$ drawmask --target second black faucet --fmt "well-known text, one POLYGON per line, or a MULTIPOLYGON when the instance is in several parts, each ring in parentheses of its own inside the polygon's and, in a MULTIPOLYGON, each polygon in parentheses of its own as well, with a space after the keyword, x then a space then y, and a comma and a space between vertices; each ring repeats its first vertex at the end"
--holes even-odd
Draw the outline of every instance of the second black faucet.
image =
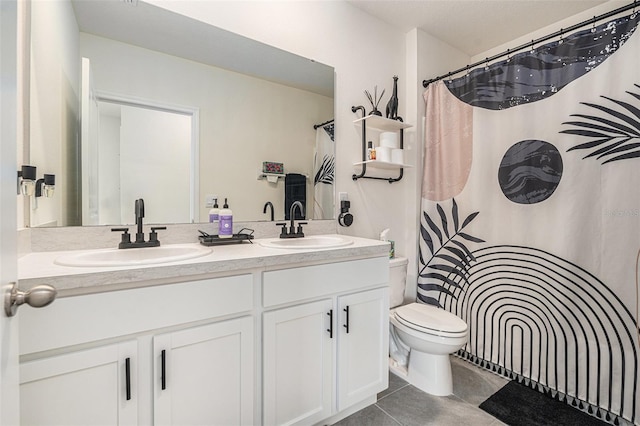
POLYGON ((132 248, 155 247, 160 246, 160 242, 158 238, 157 230, 165 230, 166 226, 156 227, 151 227, 151 231, 149 234, 149 240, 145 242, 143 228, 143 218, 145 217, 144 206, 144 201, 141 197, 140 199, 135 200, 135 218, 137 229, 135 242, 131 242, 129 231, 129 228, 112 228, 111 230, 115 232, 123 232, 121 236, 121 241, 118 247, 120 249, 132 248))
POLYGON ((289 214, 290 220, 290 225, 288 230, 285 222, 277 223, 275 224, 282 227, 280 238, 300 238, 304 237, 302 225, 306 225, 308 222, 299 222, 296 230, 295 223, 295 211, 296 207, 298 207, 302 217, 305 218, 305 211, 304 206, 301 201, 296 201, 291 205, 289 214))

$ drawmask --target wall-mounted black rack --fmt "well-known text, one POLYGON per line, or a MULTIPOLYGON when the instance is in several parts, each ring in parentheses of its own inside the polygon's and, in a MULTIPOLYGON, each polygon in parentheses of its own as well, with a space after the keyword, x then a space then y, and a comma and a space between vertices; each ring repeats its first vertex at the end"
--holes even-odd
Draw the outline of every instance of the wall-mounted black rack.
POLYGON ((354 121, 355 125, 360 122, 362 126, 362 161, 353 164, 356 166, 361 166, 361 172, 358 174, 353 174, 351 178, 355 181, 362 178, 365 179, 384 180, 390 183, 397 182, 403 179, 404 169, 410 165, 394 163, 377 160, 367 160, 367 127, 380 131, 399 131, 399 148, 404 149, 404 129, 412 126, 403 122, 401 116, 396 120, 390 119, 375 115, 366 116, 365 108, 362 106, 352 106, 352 113, 362 112, 362 117, 354 121), (395 170, 399 171, 398 177, 388 177, 366 176, 367 166, 378 169, 395 170))

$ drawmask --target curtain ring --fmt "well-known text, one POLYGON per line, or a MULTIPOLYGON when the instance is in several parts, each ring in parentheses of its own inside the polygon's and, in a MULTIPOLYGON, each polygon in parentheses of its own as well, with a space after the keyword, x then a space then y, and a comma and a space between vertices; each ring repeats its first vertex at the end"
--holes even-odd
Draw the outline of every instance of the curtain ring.
POLYGON ((489 69, 489 61, 487 56, 485 63, 485 71, 488 71, 489 69))
POLYGON ((596 16, 594 16, 593 19, 593 25, 591 31, 593 33, 597 32, 596 31, 596 16))
POLYGON ((534 44, 534 40, 532 40, 531 44, 531 48, 530 52, 531 54, 535 53, 534 44))
POLYGON ((510 50, 511 49, 507 49, 507 58, 506 62, 509 63, 511 61, 510 50))
POLYGON ((564 38, 563 30, 561 27, 560 32, 560 38, 558 43, 561 44, 563 44, 564 41, 563 36, 564 38))

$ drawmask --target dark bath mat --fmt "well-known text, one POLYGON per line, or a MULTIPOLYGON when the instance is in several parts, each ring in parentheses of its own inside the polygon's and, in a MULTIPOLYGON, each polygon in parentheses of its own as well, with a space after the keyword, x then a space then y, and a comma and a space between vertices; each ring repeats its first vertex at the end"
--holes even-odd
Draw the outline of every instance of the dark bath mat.
POLYGON ((479 407, 483 410, 510 426, 611 426, 609 424, 574 408, 563 402, 558 401, 515 381, 511 381, 482 403, 479 407))

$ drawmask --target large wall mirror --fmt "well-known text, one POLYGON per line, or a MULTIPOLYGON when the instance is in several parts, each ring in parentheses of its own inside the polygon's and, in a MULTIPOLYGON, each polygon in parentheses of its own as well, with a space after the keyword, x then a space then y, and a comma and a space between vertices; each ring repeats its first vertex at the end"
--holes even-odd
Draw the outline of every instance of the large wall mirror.
POLYGON ((55 196, 29 203, 26 223, 35 226, 117 225, 134 223, 134 199, 145 198, 146 223, 186 223, 207 221, 207 200, 216 197, 221 205, 226 197, 237 221, 268 220, 262 209, 268 201, 275 207, 275 220, 284 218, 287 178, 262 175, 264 162, 284 164, 284 173, 305 181, 307 219, 334 219, 333 165, 335 160, 332 123, 334 111, 334 68, 269 46, 143 2, 125 2, 118 0, 31 0, 30 5, 30 63, 28 113, 29 130, 25 142, 29 163, 37 167, 39 172, 56 174, 55 196))

